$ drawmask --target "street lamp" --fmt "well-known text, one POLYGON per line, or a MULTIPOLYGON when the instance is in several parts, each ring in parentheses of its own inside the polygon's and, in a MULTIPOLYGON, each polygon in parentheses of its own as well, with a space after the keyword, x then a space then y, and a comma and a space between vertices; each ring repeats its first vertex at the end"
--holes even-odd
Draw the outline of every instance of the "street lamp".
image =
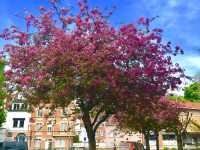
POLYGON ((114 150, 118 149, 116 147, 116 135, 115 130, 113 134, 114 136, 114 150))

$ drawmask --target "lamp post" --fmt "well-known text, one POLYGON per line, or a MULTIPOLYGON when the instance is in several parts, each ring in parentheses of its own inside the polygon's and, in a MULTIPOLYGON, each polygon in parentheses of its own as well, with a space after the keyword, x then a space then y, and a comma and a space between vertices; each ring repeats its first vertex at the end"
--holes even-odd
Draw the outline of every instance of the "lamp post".
POLYGON ((114 150, 118 149, 116 147, 116 135, 115 130, 113 134, 114 136, 114 150))

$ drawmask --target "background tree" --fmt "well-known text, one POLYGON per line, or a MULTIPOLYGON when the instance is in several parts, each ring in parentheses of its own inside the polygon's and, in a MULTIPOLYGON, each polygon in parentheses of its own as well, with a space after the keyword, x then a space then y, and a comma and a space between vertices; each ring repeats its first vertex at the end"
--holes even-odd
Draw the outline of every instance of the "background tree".
POLYGON ((193 83, 189 86, 185 88, 184 94, 184 98, 190 101, 195 102, 200 102, 200 82, 197 82, 193 83))
POLYGON ((30 105, 38 106, 41 104, 51 103, 54 108, 60 106, 65 107, 74 100, 77 106, 80 110, 80 116, 85 126, 89 142, 89 150, 96 150, 95 133, 100 124, 105 121, 110 116, 114 114, 120 109, 125 109, 130 104, 136 104, 147 105, 153 101, 147 96, 142 95, 145 93, 154 93, 157 97, 155 101, 160 97, 164 95, 169 88, 173 89, 177 87, 181 82, 180 78, 185 74, 178 64, 174 65, 170 56, 182 52, 181 48, 177 47, 173 50, 170 42, 166 43, 162 43, 162 29, 150 29, 150 23, 152 19, 141 18, 138 25, 131 24, 123 25, 118 28, 113 27, 108 21, 110 14, 105 15, 96 8, 89 8, 86 1, 79 2, 79 12, 73 16, 68 8, 59 7, 56 0, 50 0, 53 10, 40 7, 41 16, 35 16, 31 14, 25 16, 26 23, 26 27, 25 31, 19 29, 15 26, 5 30, 0 36, 4 39, 13 41, 15 42, 4 46, 4 52, 10 56, 8 62, 10 69, 5 73, 10 85, 8 87, 20 90, 27 99, 30 105))
POLYGON ((184 138, 187 132, 187 128, 190 123, 191 123, 192 115, 191 113, 183 110, 180 114, 179 117, 179 119, 174 122, 175 123, 171 125, 171 130, 175 132, 173 133, 175 133, 177 138, 177 142, 178 150, 183 150, 183 136, 184 138))
POLYGON ((196 82, 200 82, 200 73, 197 73, 193 78, 194 81, 196 82))
POLYGON ((167 97, 171 100, 181 102, 183 106, 182 105, 182 110, 179 112, 180 114, 178 119, 174 120, 174 121, 169 127, 169 131, 173 131, 176 135, 177 138, 178 150, 183 150, 183 138, 186 136, 187 132, 187 127, 190 125, 196 126, 197 127, 194 120, 192 120, 192 112, 188 112, 187 110, 187 106, 184 106, 184 103, 189 101, 192 102, 200 102, 199 99, 199 93, 200 87, 198 82, 195 82, 190 85, 191 86, 186 87, 184 93, 184 97, 182 96, 177 96, 175 95, 167 97))
MULTIPOLYGON (((139 109, 139 107, 133 109, 128 108, 126 111, 120 112, 116 115, 117 121, 118 119, 118 128, 124 132, 139 132, 143 134, 144 135, 146 148, 148 150, 150 150, 150 142, 149 144, 150 136, 150 132, 151 132, 155 122, 154 121, 151 116, 149 111, 144 111, 144 109, 139 109)), ((145 107, 144 105, 143 107, 145 107)))
POLYGON ((1 127, 3 122, 5 122, 6 117, 6 113, 4 107, 4 103, 6 96, 6 94, 4 84, 4 79, 5 81, 4 74, 4 68, 5 64, 3 60, 1 58, 0 63, 0 127, 1 127))
POLYGON ((178 103, 172 102, 163 98, 158 101, 152 105, 148 105, 148 107, 143 106, 141 105, 137 105, 137 109, 134 104, 133 106, 129 105, 129 107, 126 111, 118 113, 116 116, 117 120, 119 121, 118 126, 122 131, 131 132, 139 132, 143 134, 145 139, 146 149, 150 150, 150 146, 149 142, 150 138, 150 134, 154 134, 156 138, 156 146, 157 150, 159 150, 159 132, 162 130, 170 131, 169 130, 174 123, 178 120, 181 107, 178 103))

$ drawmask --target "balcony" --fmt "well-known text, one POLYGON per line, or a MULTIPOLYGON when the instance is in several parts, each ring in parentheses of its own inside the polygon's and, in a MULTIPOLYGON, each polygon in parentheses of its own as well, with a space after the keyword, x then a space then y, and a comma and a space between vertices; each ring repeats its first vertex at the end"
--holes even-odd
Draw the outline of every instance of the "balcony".
POLYGON ((71 137, 75 136, 75 132, 73 131, 53 131, 53 136, 56 137, 71 137))
POLYGON ((26 108, 14 109, 10 108, 6 110, 9 112, 28 112, 28 109, 26 108))

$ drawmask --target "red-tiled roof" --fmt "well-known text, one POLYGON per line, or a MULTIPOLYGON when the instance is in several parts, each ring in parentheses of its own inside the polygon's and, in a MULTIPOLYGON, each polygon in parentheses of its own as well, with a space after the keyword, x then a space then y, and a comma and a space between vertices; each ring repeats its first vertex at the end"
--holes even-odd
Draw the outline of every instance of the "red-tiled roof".
POLYGON ((186 108, 191 109, 199 109, 200 111, 200 103, 194 102, 184 102, 183 104, 186 108))

